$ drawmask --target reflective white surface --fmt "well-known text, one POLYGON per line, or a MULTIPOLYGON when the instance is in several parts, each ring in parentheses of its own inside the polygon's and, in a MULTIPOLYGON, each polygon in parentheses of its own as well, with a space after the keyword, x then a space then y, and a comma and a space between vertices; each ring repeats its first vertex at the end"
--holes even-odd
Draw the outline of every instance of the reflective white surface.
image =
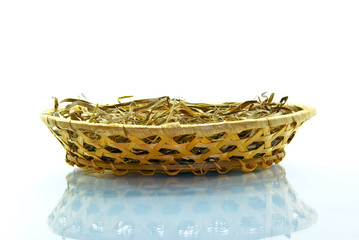
POLYGON ((245 174, 235 172, 225 175, 211 174, 201 177, 184 174, 174 177, 161 176, 147 177, 136 175, 130 175, 119 178, 111 174, 107 176, 99 176, 95 173, 91 174, 80 170, 74 171, 67 176, 67 189, 49 217, 48 222, 49 226, 55 234, 73 239, 259 239, 279 235, 288 235, 294 232, 311 227, 317 220, 317 212, 301 200, 286 178, 284 169, 280 166, 274 166, 267 171, 245 174))
POLYGON ((194 176, 186 174, 174 177, 159 175, 148 177, 137 175, 129 175, 122 177, 115 177, 111 175, 99 175, 68 167, 65 163, 63 168, 26 181, 12 186, 3 209, 10 224, 5 230, 4 234, 12 239, 191 239, 289 239, 339 239, 357 239, 359 232, 355 225, 359 210, 358 203, 359 199, 357 191, 359 182, 353 171, 342 172, 332 171, 324 172, 317 167, 309 168, 294 157, 287 156, 282 163, 265 170, 247 174, 233 171, 226 175, 210 174, 206 176, 194 176))

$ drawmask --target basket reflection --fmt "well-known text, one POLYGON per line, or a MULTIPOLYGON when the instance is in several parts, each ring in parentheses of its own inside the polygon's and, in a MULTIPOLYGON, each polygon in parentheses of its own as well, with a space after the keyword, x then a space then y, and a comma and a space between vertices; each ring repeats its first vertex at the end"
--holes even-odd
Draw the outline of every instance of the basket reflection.
POLYGON ((146 177, 139 175, 128 175, 120 178, 109 174, 100 175, 80 170, 75 170, 67 176, 68 186, 60 201, 48 218, 48 223, 53 232, 65 238, 78 239, 216 239, 259 239, 272 236, 283 235, 310 227, 317 219, 316 211, 300 200, 294 190, 285 177, 285 169, 277 165, 265 171, 254 172, 245 174, 235 171, 225 175, 211 174, 204 176, 184 175, 173 177, 158 175, 151 177, 146 177))

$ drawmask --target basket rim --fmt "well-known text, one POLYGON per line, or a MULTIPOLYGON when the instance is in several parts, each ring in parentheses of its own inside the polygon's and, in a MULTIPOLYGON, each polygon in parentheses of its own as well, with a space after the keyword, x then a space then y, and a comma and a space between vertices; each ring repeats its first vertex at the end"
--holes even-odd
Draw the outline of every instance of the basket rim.
POLYGON ((125 135, 133 135, 143 137, 154 135, 165 135, 174 136, 184 134, 191 134, 195 133, 198 135, 205 135, 228 131, 235 131, 237 132, 250 129, 269 127, 274 127, 295 122, 297 123, 301 123, 311 118, 316 115, 316 110, 313 106, 298 104, 285 104, 288 105, 294 105, 302 108, 302 110, 293 113, 277 116, 262 117, 262 118, 233 121, 228 121, 213 123, 190 124, 170 123, 159 125, 151 125, 147 126, 143 125, 137 125, 113 123, 109 124, 99 123, 92 123, 75 120, 71 120, 50 115, 51 112, 53 112, 53 108, 43 111, 40 116, 41 120, 48 126, 55 126, 68 129, 77 129, 94 131, 102 133, 115 133, 125 135))

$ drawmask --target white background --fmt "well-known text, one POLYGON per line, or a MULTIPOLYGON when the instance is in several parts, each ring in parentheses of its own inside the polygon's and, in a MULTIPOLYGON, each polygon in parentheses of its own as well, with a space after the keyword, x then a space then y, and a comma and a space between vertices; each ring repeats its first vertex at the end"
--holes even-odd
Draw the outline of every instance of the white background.
POLYGON ((359 212, 358 175, 359 159, 356 151, 358 143, 358 103, 357 98, 359 74, 359 5, 357 1, 200 1, 196 0, 186 1, 31 1, 5 0, 0 2, 0 68, 1 90, 0 98, 1 156, 1 208, 5 238, 10 239, 56 239, 49 230, 35 227, 32 220, 43 213, 37 212, 38 206, 50 211, 59 197, 56 188, 64 189, 66 183, 64 177, 72 169, 63 161, 64 151, 39 119, 40 112, 53 106, 53 95, 59 98, 76 97, 83 93, 94 103, 115 103, 118 96, 133 95, 137 98, 162 96, 181 97, 189 101, 240 101, 252 99, 264 92, 276 92, 276 100, 289 95, 289 102, 312 105, 317 108, 317 116, 305 123, 288 149, 283 165, 287 170, 287 176, 303 199, 319 211, 319 222, 305 234, 305 239, 358 239, 357 217, 359 212), (60 179, 58 185, 46 184, 56 178, 60 179))

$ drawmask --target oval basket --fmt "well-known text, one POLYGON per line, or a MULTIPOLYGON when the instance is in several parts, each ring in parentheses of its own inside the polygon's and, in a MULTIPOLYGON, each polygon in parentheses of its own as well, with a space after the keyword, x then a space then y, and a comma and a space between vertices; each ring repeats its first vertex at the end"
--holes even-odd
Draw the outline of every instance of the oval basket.
POLYGON ((314 116, 316 112, 312 106, 295 105, 303 109, 294 113, 278 116, 236 121, 204 124, 188 124, 171 123, 159 126, 148 126, 117 124, 110 124, 90 123, 82 121, 70 120, 50 115, 53 109, 41 113, 41 119, 66 150, 66 162, 73 166, 87 169, 91 168, 99 172, 106 170, 112 170, 115 175, 123 175, 131 171, 138 171, 144 175, 152 175, 160 171, 164 172, 169 175, 176 175, 182 171, 191 172, 196 175, 204 175, 210 170, 215 170, 220 174, 226 173, 232 169, 237 168, 246 173, 257 169, 265 169, 282 160, 285 155, 284 147, 290 143, 301 125, 307 120, 314 116))

